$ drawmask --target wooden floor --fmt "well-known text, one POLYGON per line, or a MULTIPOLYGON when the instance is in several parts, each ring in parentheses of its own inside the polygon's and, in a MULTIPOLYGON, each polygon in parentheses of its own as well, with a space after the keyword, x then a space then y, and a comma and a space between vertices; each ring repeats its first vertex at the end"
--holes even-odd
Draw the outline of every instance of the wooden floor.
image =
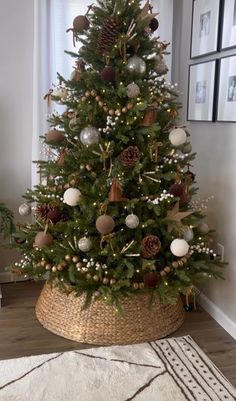
MULTIPOLYGON (((2 285, 3 299, 3 306, 0 312, 0 359, 7 359, 25 356, 86 348, 91 348, 91 346, 78 343, 61 338, 45 330, 37 321, 34 312, 34 308, 36 300, 42 288, 42 283, 26 282, 12 284, 6 284, 2 285)), ((229 334, 225 331, 203 310, 189 313, 183 326, 174 335, 179 336, 190 334, 198 344, 235 387, 236 387, 236 343, 229 334)))

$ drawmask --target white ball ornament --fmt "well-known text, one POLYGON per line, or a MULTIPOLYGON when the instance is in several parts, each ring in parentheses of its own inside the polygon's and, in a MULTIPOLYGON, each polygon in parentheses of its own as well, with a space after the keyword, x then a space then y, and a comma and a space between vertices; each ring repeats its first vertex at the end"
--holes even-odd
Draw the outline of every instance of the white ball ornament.
POLYGON ((76 188, 68 188, 65 192, 63 196, 64 202, 65 203, 70 206, 77 206, 80 200, 81 196, 81 192, 76 188))
POLYGON ((174 240, 173 240, 170 246, 170 251, 171 249, 172 254, 178 257, 182 257, 186 255, 188 253, 189 249, 189 244, 185 241, 187 240, 181 239, 176 239, 174 240))
POLYGON ((83 145, 90 146, 96 144, 98 144, 101 138, 100 132, 99 132, 97 128, 91 126, 83 129, 80 134, 80 139, 83 144, 83 145))
POLYGON ((131 99, 138 97, 140 93, 140 89, 138 85, 137 84, 133 82, 134 83, 129 84, 127 87, 127 96, 131 99))
POLYGON ((127 69, 128 69, 130 73, 138 73, 136 74, 142 75, 145 73, 146 69, 146 64, 144 60, 139 57, 135 55, 135 56, 130 57, 127 64, 127 69))
POLYGON ((205 235, 208 234, 209 230, 209 227, 207 223, 201 222, 197 227, 198 231, 201 233, 205 235))
POLYGON ((176 128, 171 131, 169 135, 169 139, 172 145, 176 147, 183 145, 185 142, 186 144, 187 136, 186 131, 181 128, 176 128))
POLYGON ((19 214, 22 216, 26 216, 30 215, 31 211, 31 209, 30 205, 26 204, 28 203, 23 203, 23 204, 19 206, 19 214))
POLYGON ((185 228, 184 228, 183 232, 183 236, 185 240, 185 241, 189 242, 189 241, 193 240, 194 236, 193 230, 191 228, 187 227, 185 228))
POLYGON ((64 88, 55 88, 52 93, 52 96, 54 96, 64 100, 68 97, 68 93, 66 89, 64 88))
POLYGON ((81 238, 78 242, 78 247, 81 251, 85 253, 89 252, 92 248, 92 243, 90 239, 86 237, 81 238))
POLYGON ((134 229, 138 227, 139 225, 139 220, 138 216, 135 215, 135 214, 131 214, 127 216, 125 222, 127 227, 131 229, 134 229))

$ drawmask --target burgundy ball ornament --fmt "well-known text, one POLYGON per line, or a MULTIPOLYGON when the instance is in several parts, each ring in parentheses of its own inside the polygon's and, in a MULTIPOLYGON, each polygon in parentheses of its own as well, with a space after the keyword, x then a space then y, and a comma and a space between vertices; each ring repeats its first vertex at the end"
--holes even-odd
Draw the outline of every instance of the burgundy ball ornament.
POLYGON ((181 197, 182 193, 183 195, 184 189, 184 185, 182 184, 174 183, 176 184, 172 184, 169 190, 169 193, 174 196, 177 197, 181 197))
POLYGON ((50 246, 53 242, 53 238, 51 234, 50 233, 40 232, 36 235, 34 242, 34 246, 41 249, 47 246, 50 246))
POLYGON ((80 16, 75 17, 73 21, 73 30, 77 33, 82 33, 89 28, 89 21, 87 17, 83 15, 78 15, 80 16))
POLYGON ((102 70, 100 75, 102 80, 106 83, 111 83, 111 84, 115 82, 116 80, 116 73, 113 67, 109 66, 107 66, 102 70))
POLYGON ((115 222, 113 218, 111 216, 107 215, 101 215, 96 221, 96 227, 99 232, 104 235, 110 234, 114 230, 115 226, 115 222))
POLYGON ((157 274, 153 272, 151 272, 147 273, 144 277, 144 281, 145 287, 151 288, 155 288, 157 285, 159 281, 159 278, 157 274))
POLYGON ((157 19, 156 18, 152 18, 152 20, 150 22, 149 26, 152 32, 156 31, 158 29, 159 25, 159 23, 157 19))

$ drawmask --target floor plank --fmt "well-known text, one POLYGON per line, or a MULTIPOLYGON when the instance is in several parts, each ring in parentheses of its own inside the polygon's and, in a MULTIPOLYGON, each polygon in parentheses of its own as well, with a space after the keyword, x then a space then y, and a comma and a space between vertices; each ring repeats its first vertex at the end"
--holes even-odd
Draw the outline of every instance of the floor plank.
MULTIPOLYGON (((38 322, 35 316, 34 309, 35 303, 40 293, 43 283, 26 282, 3 284, 2 289, 3 296, 2 303, 3 307, 0 311, 0 359, 7 359, 25 356, 87 348, 91 348, 91 345, 80 344, 57 336, 44 329, 38 322)), ((176 336, 191 335, 198 344, 235 387, 236 387, 236 341, 204 311, 200 309, 194 312, 188 313, 184 324, 174 335, 176 336)))

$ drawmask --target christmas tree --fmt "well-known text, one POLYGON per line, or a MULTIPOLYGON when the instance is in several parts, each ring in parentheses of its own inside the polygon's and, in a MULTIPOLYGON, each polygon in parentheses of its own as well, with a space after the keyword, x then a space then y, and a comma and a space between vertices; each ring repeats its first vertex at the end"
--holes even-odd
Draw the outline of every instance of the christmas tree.
POLYGON ((28 190, 25 196, 26 202, 20 206, 20 215, 27 216, 33 212, 33 222, 20 225, 17 240, 23 255, 21 262, 12 265, 12 272, 38 279, 46 277, 51 284, 59 286, 62 291, 75 292, 77 296, 86 292, 88 301, 96 297, 119 305, 120 296, 129 296, 138 292, 148 292, 159 297, 163 303, 175 303, 180 294, 188 294, 201 282, 210 277, 221 278, 221 265, 210 246, 212 233, 205 221, 200 205, 193 204, 192 198, 196 193, 195 176, 191 170, 191 164, 195 156, 192 151, 188 133, 178 117, 179 102, 176 87, 166 82, 165 76, 168 70, 165 60, 168 44, 153 35, 160 25, 148 1, 143 8, 139 0, 98 0, 96 5, 91 6, 85 16, 76 16, 71 29, 74 43, 81 41, 79 52, 68 52, 75 60, 75 68, 69 80, 58 74, 59 84, 47 94, 46 98, 66 106, 62 113, 52 113, 49 118, 51 129, 43 137, 44 145, 52 157, 37 162, 42 180, 33 190, 28 190))

